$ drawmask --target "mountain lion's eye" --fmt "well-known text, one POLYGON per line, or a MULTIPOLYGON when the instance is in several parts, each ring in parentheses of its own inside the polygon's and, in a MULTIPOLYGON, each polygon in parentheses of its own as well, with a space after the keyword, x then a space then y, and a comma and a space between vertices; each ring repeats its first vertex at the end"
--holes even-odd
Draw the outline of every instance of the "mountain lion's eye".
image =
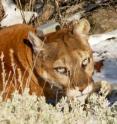
POLYGON ((82 63, 82 67, 86 67, 90 60, 90 58, 85 58, 87 59, 84 59, 82 63))
POLYGON ((67 68, 65 67, 58 67, 54 68, 55 71, 61 74, 67 74, 68 72, 67 68))

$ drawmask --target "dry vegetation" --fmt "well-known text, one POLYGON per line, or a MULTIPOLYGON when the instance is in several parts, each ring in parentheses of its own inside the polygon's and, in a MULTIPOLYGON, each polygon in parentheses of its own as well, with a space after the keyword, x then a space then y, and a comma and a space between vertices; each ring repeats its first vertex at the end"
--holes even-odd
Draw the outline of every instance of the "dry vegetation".
POLYGON ((117 101, 113 106, 109 107, 109 103, 103 94, 102 96, 96 94, 92 94, 88 99, 87 104, 81 104, 78 100, 69 102, 68 103, 67 98, 63 98, 55 105, 57 106, 52 106, 51 104, 47 104, 45 98, 43 97, 38 97, 35 95, 29 95, 28 90, 26 88, 22 95, 18 94, 18 92, 17 91, 13 93, 12 98, 11 100, 7 100, 6 102, 2 101, 2 99, 0 96, 0 113, 1 111, 0 118, 0 124, 72 124, 98 124, 116 124, 117 120, 117 101))

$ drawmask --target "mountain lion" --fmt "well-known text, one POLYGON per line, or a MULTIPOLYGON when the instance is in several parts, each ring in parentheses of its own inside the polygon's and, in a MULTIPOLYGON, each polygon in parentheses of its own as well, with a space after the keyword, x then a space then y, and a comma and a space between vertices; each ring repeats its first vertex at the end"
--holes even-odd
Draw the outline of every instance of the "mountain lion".
POLYGON ((93 91, 94 87, 94 82, 93 84, 92 76, 94 69, 94 65, 93 61, 92 52, 88 42, 88 33, 90 29, 90 26, 87 20, 83 19, 78 22, 73 24, 73 28, 68 28, 70 29, 65 28, 53 33, 48 34, 39 38, 36 34, 36 29, 28 25, 20 24, 8 27, 0 30, 0 50, 1 58, 0 56, 1 61, 0 72, 1 72, 0 79, 1 83, 0 84, 0 88, 2 95, 6 98, 10 97, 12 92, 16 89, 22 92, 25 87, 29 87, 31 95, 34 91, 35 94, 39 96, 43 95, 47 98, 55 98, 56 94, 57 88, 62 90, 67 97, 73 97, 75 96, 79 98, 82 96, 86 96, 93 91), (52 89, 51 86, 55 86, 52 89))

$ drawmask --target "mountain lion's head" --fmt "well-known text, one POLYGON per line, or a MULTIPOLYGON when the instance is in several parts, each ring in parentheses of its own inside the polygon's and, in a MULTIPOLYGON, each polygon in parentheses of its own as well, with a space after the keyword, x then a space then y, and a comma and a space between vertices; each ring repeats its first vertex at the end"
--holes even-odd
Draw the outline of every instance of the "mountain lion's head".
POLYGON ((73 29, 65 29, 46 35, 43 39, 43 41, 41 37, 40 40, 36 35, 31 32, 29 32, 29 34, 28 38, 30 41, 32 45, 32 47, 34 51, 34 58, 38 57, 37 58, 35 66, 36 72, 45 80, 51 84, 64 89, 66 93, 66 95, 72 97, 72 96, 76 96, 83 95, 90 93, 93 89, 93 85, 92 76, 94 68, 92 55, 92 51, 89 45, 88 40, 88 34, 90 27, 90 26, 87 20, 83 19, 77 23, 73 23, 73 29))

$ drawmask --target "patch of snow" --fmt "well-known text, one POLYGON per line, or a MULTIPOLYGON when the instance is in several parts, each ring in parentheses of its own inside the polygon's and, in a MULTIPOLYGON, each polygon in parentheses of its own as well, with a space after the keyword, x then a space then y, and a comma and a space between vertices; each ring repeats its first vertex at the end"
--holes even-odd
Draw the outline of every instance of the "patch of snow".
POLYGON ((6 26, 14 25, 15 24, 19 24, 23 23, 23 20, 22 15, 24 15, 26 23, 30 22, 30 20, 38 16, 38 14, 34 12, 28 11, 22 11, 18 8, 17 7, 13 2, 12 0, 1 0, 1 2, 3 6, 5 12, 5 16, 1 22, 0 21, 1 27, 6 26))
POLYGON ((101 72, 97 72, 95 71, 94 75, 94 79, 95 81, 100 80, 105 80, 110 82, 117 83, 117 30, 114 31, 102 34, 94 35, 90 36, 89 41, 90 44, 93 50, 94 61, 96 62, 97 61, 104 60, 104 65, 101 70, 101 72))
POLYGON ((103 41, 105 41, 111 38, 117 38, 117 30, 113 30, 115 31, 107 32, 102 34, 98 34, 92 35, 89 37, 89 42, 91 46, 95 45, 103 41))

